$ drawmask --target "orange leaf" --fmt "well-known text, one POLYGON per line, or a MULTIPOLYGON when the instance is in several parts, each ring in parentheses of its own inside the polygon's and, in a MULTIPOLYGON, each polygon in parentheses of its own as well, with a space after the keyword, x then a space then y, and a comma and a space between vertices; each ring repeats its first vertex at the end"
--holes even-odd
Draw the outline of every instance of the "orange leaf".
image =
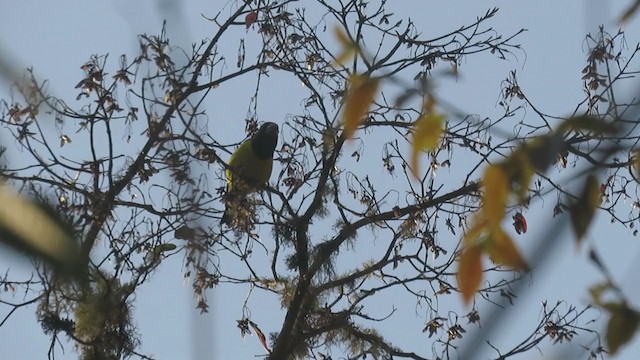
POLYGON ((528 266, 516 247, 512 239, 499 227, 493 229, 488 241, 485 242, 485 249, 493 261, 498 264, 503 265, 516 270, 529 270, 528 266))
POLYGON ((365 115, 374 99, 379 83, 379 79, 372 79, 365 75, 351 74, 349 81, 349 89, 342 117, 342 121, 344 125, 344 136, 351 139, 362 119, 365 115))
POLYGON ((419 179, 419 156, 421 152, 435 149, 438 146, 440 138, 443 133, 443 126, 445 119, 445 115, 438 113, 433 110, 423 109, 423 112, 417 120, 413 133, 413 139, 411 145, 412 149, 411 162, 411 169, 415 177, 419 179))
POLYGON ((493 228, 497 228, 504 216, 506 205, 510 190, 509 181, 504 171, 500 166, 490 165, 485 171, 483 180, 484 194, 483 192, 482 210, 491 227, 493 228))
POLYGON ((459 260, 457 276, 458 285, 462 295, 464 303, 468 305, 479 288, 483 277, 482 268, 482 248, 478 243, 465 247, 460 255, 459 260))

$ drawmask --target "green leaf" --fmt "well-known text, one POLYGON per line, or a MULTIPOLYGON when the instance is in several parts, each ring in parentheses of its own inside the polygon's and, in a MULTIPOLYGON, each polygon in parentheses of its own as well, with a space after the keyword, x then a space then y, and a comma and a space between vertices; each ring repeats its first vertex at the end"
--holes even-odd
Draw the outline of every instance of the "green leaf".
POLYGON ((191 240, 195 240, 196 236, 196 229, 185 225, 175 230, 174 235, 176 239, 191 240))
POLYGON ((162 258, 161 254, 165 252, 174 250, 178 247, 174 244, 170 243, 164 243, 166 244, 161 244, 154 247, 146 255, 145 260, 148 264, 152 264, 160 262, 162 258))
POLYGON ((339 53, 335 58, 334 63, 337 64, 342 64, 346 61, 353 57, 357 53, 358 49, 358 45, 351 41, 349 37, 343 29, 339 27, 334 27, 334 34, 341 45, 341 49, 339 53))
POLYGON ((166 243, 157 246, 153 248, 154 253, 158 254, 169 251, 175 250, 178 247, 174 244, 170 243, 166 243))
POLYGON ((546 172, 549 167, 556 162, 558 154, 566 150, 566 146, 562 132, 555 132, 542 136, 536 137, 524 144, 523 147, 524 151, 528 154, 530 164, 535 170, 542 173, 546 172))
POLYGON ((597 305, 602 305, 602 294, 606 291, 612 288, 612 285, 608 282, 602 282, 591 286, 589 289, 589 292, 591 296, 593 302, 597 305))
POLYGON ((512 190, 518 196, 518 200, 522 203, 526 202, 527 198, 528 198, 529 186, 533 177, 534 173, 528 152, 527 146, 522 146, 511 154, 502 164, 502 166, 509 179, 512 190))
POLYGON ((87 258, 82 256, 79 245, 73 236, 69 227, 59 216, 56 212, 49 208, 47 204, 39 204, 17 193, 7 185, 0 185, 0 241, 20 250, 25 251, 48 262, 52 266, 70 275, 82 277, 86 274, 87 258))
POLYGON ((629 308, 626 304, 614 303, 610 303, 603 306, 612 312, 608 323, 606 333, 607 346, 608 346, 610 354, 613 355, 624 345, 632 339, 640 323, 640 319, 637 312, 629 308))
POLYGON ((613 134, 617 132, 617 130, 614 124, 607 122, 601 118, 590 116, 584 115, 573 117, 564 121, 560 126, 561 131, 573 130, 580 131, 587 131, 592 132, 598 134, 613 134))
POLYGON ((570 211, 572 225, 577 238, 577 241, 580 242, 586 233, 593 219, 596 210, 600 202, 601 194, 600 189, 600 185, 594 175, 588 175, 585 185, 577 201, 571 206, 570 211))

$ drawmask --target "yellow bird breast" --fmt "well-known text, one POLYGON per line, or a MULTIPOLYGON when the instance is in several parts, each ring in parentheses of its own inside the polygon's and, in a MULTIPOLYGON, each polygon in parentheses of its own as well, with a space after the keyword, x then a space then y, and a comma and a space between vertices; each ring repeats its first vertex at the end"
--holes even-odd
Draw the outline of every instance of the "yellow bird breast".
POLYGON ((271 175, 273 162, 273 159, 261 159, 256 156, 251 146, 251 141, 246 141, 235 151, 229 161, 229 169, 225 170, 228 183, 228 190, 239 190, 248 193, 256 191, 262 185, 267 183, 271 175))

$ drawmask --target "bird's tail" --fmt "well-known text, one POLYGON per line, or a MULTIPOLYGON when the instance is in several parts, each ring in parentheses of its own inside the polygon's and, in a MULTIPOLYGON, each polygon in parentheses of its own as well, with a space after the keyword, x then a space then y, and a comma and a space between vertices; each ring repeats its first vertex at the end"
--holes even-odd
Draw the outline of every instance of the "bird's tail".
POLYGON ((225 210, 221 218, 221 224, 224 225, 228 225, 230 224, 230 220, 229 207, 227 206, 225 206, 225 210))

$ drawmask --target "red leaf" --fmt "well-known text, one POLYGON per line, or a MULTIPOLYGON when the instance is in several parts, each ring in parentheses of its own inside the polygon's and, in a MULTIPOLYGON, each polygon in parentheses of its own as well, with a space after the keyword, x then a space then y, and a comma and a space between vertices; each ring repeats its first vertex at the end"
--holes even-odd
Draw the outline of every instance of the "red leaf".
POLYGON ((271 351, 268 346, 266 338, 264 334, 254 322, 250 321, 249 322, 249 323, 256 333, 263 347, 270 353, 271 351))
POLYGON ((515 229, 518 234, 525 233, 527 232, 528 226, 527 228, 527 223, 525 217, 519 212, 517 212, 513 217, 514 223, 513 221, 513 225, 515 229))
POLYGON ((606 192, 607 186, 608 184, 606 183, 604 183, 600 185, 600 193, 603 194, 606 192))
POLYGON ((247 29, 253 24, 256 22, 257 18, 257 12, 253 11, 252 11, 246 15, 245 18, 245 25, 247 29))

